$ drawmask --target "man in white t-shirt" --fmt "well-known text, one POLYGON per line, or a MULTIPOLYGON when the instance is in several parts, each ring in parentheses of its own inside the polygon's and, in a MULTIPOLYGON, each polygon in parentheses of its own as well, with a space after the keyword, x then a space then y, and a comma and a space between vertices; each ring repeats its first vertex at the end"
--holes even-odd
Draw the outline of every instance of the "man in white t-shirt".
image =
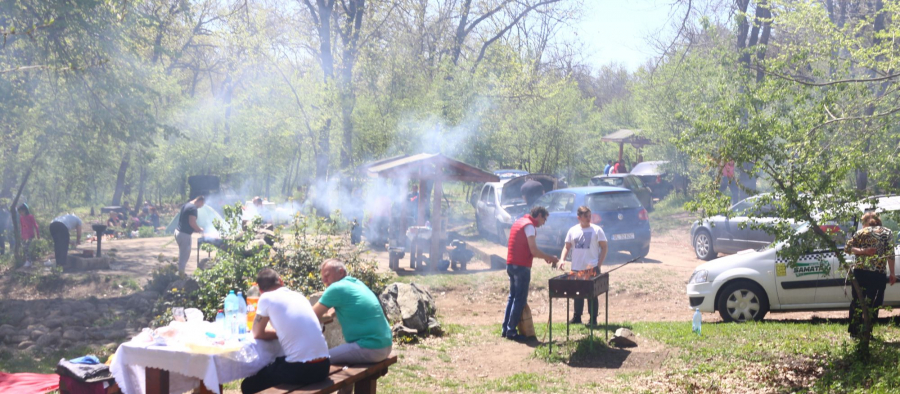
POLYGON ((308 300, 303 294, 287 289, 284 285, 283 281, 273 269, 265 268, 258 273, 256 282, 261 294, 257 306, 256 316, 253 324, 252 333, 257 340, 278 340, 285 353, 285 357, 280 357, 253 376, 245 379, 241 385, 242 393, 256 393, 281 384, 307 385, 324 380, 328 377, 330 366, 329 351, 319 321, 308 300), (271 320, 271 327, 267 326, 271 320))
MULTIPOLYGON (((559 261, 564 261, 571 250, 572 255, 571 264, 571 271, 581 271, 590 269, 599 271, 599 267, 604 261, 608 251, 607 237, 601 227, 591 223, 591 210, 585 206, 580 206, 577 211, 579 224, 570 228, 566 235, 564 248, 559 261)), ((583 312, 584 304, 584 298, 575 298, 574 303, 574 315, 570 323, 577 324, 582 323, 581 316, 583 312)), ((589 299, 588 303, 591 325, 596 325, 598 305, 598 298, 589 299)))

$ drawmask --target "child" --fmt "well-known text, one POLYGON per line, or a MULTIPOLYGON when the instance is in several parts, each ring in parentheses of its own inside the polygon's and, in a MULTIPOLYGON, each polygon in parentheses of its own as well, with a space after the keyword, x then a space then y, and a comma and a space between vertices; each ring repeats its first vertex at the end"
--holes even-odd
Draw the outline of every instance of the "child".
POLYGON ((38 226, 34 217, 25 203, 18 205, 17 211, 19 215, 21 230, 21 236, 24 248, 24 254, 26 258, 25 266, 30 267, 31 265, 29 251, 31 243, 33 239, 40 239, 40 234, 38 226))

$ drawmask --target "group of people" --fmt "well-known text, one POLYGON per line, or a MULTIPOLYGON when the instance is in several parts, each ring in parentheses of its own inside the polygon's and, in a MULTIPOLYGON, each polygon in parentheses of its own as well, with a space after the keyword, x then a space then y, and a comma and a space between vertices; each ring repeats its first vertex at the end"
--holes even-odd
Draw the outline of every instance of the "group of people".
POLYGON ((320 268, 320 277, 327 289, 313 306, 302 293, 288 289, 276 271, 270 268, 263 269, 257 275, 256 282, 261 293, 251 334, 258 340, 278 340, 286 355, 278 358, 255 375, 243 380, 241 387, 242 393, 256 393, 281 384, 307 385, 324 380, 328 377, 331 364, 345 364, 376 363, 389 357, 392 349, 392 337, 391 330, 377 296, 362 282, 348 274, 343 262, 333 259, 324 261, 320 268), (320 322, 335 315, 340 323, 345 343, 329 350, 320 322))
MULTIPOLYGON (((528 297, 533 259, 539 258, 554 266, 561 261, 560 269, 565 269, 565 261, 571 253, 571 271, 584 271, 589 270, 598 274, 608 251, 607 238, 602 228, 591 222, 592 211, 586 205, 577 209, 578 224, 568 230, 565 240, 565 247, 559 257, 547 254, 538 248, 535 241, 536 231, 546 223, 549 213, 545 207, 535 205, 529 213, 520 218, 512 225, 509 235, 507 262, 507 273, 511 284, 501 332, 502 337, 522 343, 528 339, 517 330, 528 297)), ((584 298, 578 298, 574 304, 574 315, 570 323, 581 323, 584 310, 584 298)), ((590 324, 596 325, 598 299, 588 299, 590 324)))
POLYGON ((160 217, 156 208, 146 200, 139 213, 129 218, 127 208, 122 212, 114 211, 110 211, 106 224, 107 226, 106 235, 115 235, 121 231, 138 231, 140 227, 151 227, 154 229, 160 228, 160 217))
POLYGON ((619 160, 614 163, 612 160, 608 160, 606 165, 603 171, 604 175, 617 174, 622 174, 629 173, 623 161, 619 160))
MULTIPOLYGON (((23 203, 16 208, 16 214, 12 215, 7 208, 0 211, 0 254, 5 253, 5 244, 4 239, 9 242, 11 249, 15 244, 15 237, 11 234, 13 230, 12 221, 17 218, 19 222, 19 234, 26 259, 25 266, 30 268, 32 259, 31 247, 34 240, 42 239, 38 223, 27 204, 23 203)), ((67 256, 70 245, 75 246, 81 243, 83 221, 73 214, 64 214, 53 219, 50 223, 48 228, 54 248, 56 262, 57 266, 65 266, 67 262, 67 256), (73 241, 71 235, 74 230, 76 236, 73 241)))

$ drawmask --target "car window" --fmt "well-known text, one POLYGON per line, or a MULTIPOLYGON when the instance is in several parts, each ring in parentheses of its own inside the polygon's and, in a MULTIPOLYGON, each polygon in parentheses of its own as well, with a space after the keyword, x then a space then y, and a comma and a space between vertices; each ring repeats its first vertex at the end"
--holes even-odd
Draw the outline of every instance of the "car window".
POLYGON ((753 207, 754 203, 752 199, 744 199, 736 204, 730 209, 732 213, 736 216, 744 216, 748 214, 753 207))
POLYGON ((575 194, 566 193, 556 193, 553 199, 548 208, 548 212, 570 212, 574 207, 575 194))
POLYGON ((489 187, 488 192, 488 198, 487 202, 490 204, 496 203, 495 202, 495 196, 494 189, 493 187, 489 187))
POLYGON ((588 195, 586 198, 586 205, 593 211, 604 211, 624 209, 635 208, 640 208, 641 204, 633 192, 616 192, 612 193, 599 193, 588 195))
POLYGON ((592 180, 596 180, 595 186, 605 186, 620 187, 623 183, 623 178, 618 178, 615 177, 611 178, 595 178, 592 180))
POLYGON ((551 201, 555 195, 556 194, 545 194, 536 200, 534 205, 537 206, 541 206, 547 208, 551 205, 551 201))
POLYGON ((636 188, 642 188, 645 186, 639 177, 634 177, 632 178, 631 178, 636 188))
POLYGON ((487 202, 488 200, 488 192, 490 188, 489 186, 485 186, 482 191, 480 199, 483 202, 487 202))

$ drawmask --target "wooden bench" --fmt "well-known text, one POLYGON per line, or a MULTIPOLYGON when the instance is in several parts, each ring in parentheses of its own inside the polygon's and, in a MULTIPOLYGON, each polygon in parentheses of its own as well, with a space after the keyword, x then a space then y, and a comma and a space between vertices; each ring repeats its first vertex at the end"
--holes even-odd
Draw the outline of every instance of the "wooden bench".
POLYGON ((257 394, 322 394, 335 392, 347 388, 354 387, 354 394, 375 394, 377 390, 377 380, 387 374, 389 366, 397 362, 397 356, 393 354, 383 361, 374 364, 342 365, 332 365, 330 370, 328 379, 309 385, 304 386, 284 384, 261 391, 257 394))

